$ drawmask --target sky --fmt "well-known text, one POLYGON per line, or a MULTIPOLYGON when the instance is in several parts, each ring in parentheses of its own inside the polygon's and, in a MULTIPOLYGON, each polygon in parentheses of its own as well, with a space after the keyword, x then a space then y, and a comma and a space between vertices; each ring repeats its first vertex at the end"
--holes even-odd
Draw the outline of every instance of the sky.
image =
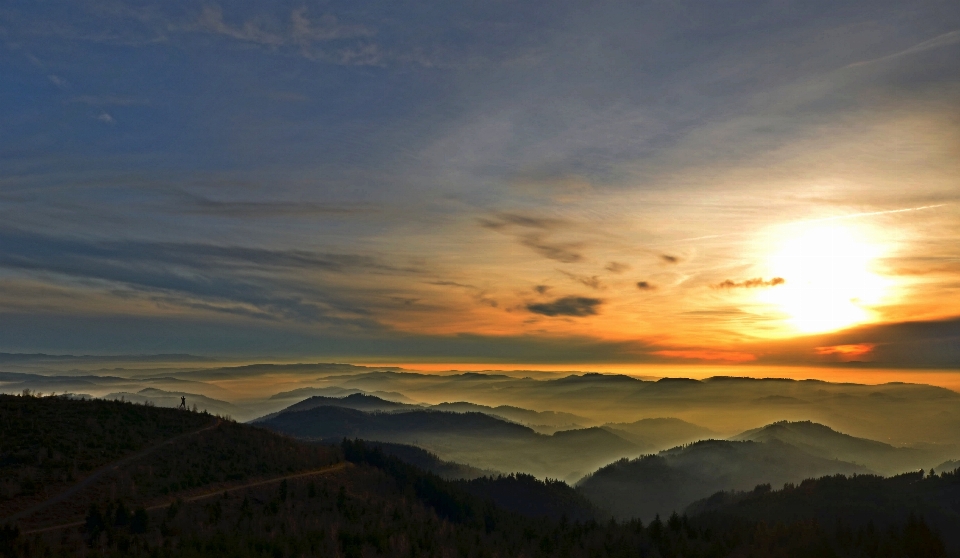
POLYGON ((410 2, 11 0, 0 5, 0 351, 101 354, 180 353, 250 357, 459 362, 832 365, 853 361, 898 368, 960 368, 960 5, 953 0, 873 1, 410 2))

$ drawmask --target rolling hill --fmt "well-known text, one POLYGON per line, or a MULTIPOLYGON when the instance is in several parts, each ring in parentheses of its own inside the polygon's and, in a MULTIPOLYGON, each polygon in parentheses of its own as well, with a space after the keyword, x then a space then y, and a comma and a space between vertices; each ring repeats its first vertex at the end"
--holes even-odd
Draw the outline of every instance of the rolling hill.
POLYGON ((860 531, 853 537, 806 520, 787 521, 775 527, 720 511, 647 522, 613 522, 563 482, 541 482, 526 474, 450 482, 361 441, 345 441, 337 447, 303 442, 255 426, 242 424, 204 414, 115 401, 0 395, 0 526, 0 556, 261 557, 280 556, 407 557, 568 556, 572 558, 631 556, 683 556, 687 558, 758 556, 945 556, 940 537, 916 519, 892 523, 882 530, 860 531))
POLYGON ((242 413, 242 409, 233 404, 194 393, 169 391, 153 388, 145 388, 135 393, 125 392, 118 392, 107 394, 103 398, 108 400, 119 399, 140 404, 150 404, 161 407, 177 408, 181 402, 181 397, 185 397, 189 407, 197 406, 198 410, 205 410, 213 414, 236 416, 242 413))
POLYGON ((875 472, 885 474, 894 474, 928 468, 942 461, 945 454, 927 450, 908 448, 899 448, 880 442, 852 436, 838 432, 826 426, 809 421, 795 422, 781 421, 736 435, 732 440, 747 440, 759 442, 768 442, 776 440, 798 448, 809 454, 827 459, 833 459, 861 464, 875 472))
POLYGON ((523 471, 537 476, 575 480, 587 472, 621 457, 639 455, 639 450, 634 444, 606 430, 595 428, 557 432, 550 436, 540 434, 528 427, 476 412, 458 413, 429 410, 421 410, 386 413, 373 413, 333 406, 321 406, 302 411, 286 411, 257 423, 268 428, 294 436, 310 439, 354 438, 414 445, 428 450, 447 460, 468 464, 475 467, 507 472, 523 471))
POLYGON ((648 522, 657 514, 665 516, 675 511, 681 511, 693 502, 721 490, 746 490, 765 483, 779 485, 807 478, 839 473, 863 473, 867 471, 864 467, 849 463, 813 456, 797 448, 776 440, 765 442, 707 440, 631 460, 624 459, 602 468, 578 482, 578 488, 592 501, 603 506, 619 518, 638 518, 648 522))

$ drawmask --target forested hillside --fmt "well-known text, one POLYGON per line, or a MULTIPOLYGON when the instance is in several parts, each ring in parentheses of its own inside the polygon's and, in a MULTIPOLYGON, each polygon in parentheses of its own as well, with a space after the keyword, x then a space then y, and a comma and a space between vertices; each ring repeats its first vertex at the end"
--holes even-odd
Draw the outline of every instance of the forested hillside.
POLYGON ((822 525, 831 525, 841 521, 851 529, 867 528, 885 529, 890 525, 900 524, 912 517, 923 517, 928 524, 940 532, 948 544, 955 548, 960 547, 960 468, 939 474, 919 472, 903 474, 887 478, 871 475, 844 476, 840 475, 805 480, 798 484, 788 484, 777 490, 772 490, 770 485, 761 485, 748 492, 720 492, 687 508, 688 513, 701 514, 716 512, 752 520, 763 520, 773 522, 789 522, 804 518, 816 519, 822 525))
POLYGON ((675 511, 681 511, 692 502, 721 490, 737 489, 742 490, 751 488, 761 483, 781 484, 829 474, 867 472, 862 466, 810 455, 793 446, 775 440, 767 443, 708 440, 631 460, 621 460, 600 469, 580 482, 578 486, 593 502, 601 502, 616 516, 623 519, 638 518, 648 521, 658 514, 665 515, 675 511))
POLYGON ((337 406, 323 405, 301 411, 289 410, 257 422, 261 426, 286 434, 305 439, 354 438, 414 445, 427 449, 446 460, 465 463, 479 468, 507 472, 523 471, 539 477, 561 478, 571 483, 600 466, 622 457, 640 455, 640 449, 632 443, 607 430, 597 427, 556 432, 549 436, 539 433, 528 427, 479 412, 447 412, 432 410, 401 411, 389 413, 368 412, 337 406))
POLYGON ((335 447, 297 441, 266 430, 199 413, 159 409, 128 403, 29 397, 0 397, 0 417, 22 417, 16 429, 3 429, 0 463, 21 476, 29 469, 43 470, 47 455, 27 457, 50 440, 58 453, 54 463, 90 463, 76 477, 43 495, 48 503, 63 493, 71 497, 47 508, 21 492, 8 494, 5 507, 28 514, 5 513, 0 522, 0 556, 201 556, 488 557, 527 556, 697 558, 790 556, 795 557, 842 557, 947 556, 942 540, 922 519, 908 517, 884 530, 830 525, 801 518, 773 524, 716 510, 694 517, 676 515, 645 521, 613 521, 563 482, 542 482, 524 474, 450 482, 361 441, 345 441, 335 447), (99 444, 93 453, 83 446, 87 438, 99 444))

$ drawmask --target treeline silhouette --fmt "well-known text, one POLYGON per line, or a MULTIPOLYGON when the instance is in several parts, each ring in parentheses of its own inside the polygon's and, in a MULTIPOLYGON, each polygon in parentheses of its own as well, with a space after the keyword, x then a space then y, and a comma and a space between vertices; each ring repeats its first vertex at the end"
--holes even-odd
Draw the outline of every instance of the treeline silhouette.
MULTIPOLYGON (((583 504, 568 486, 521 475, 453 482, 421 470, 359 440, 344 440, 338 448, 299 442, 253 426, 224 422, 217 427, 178 442, 165 460, 138 462, 115 472, 110 490, 98 489, 77 494, 83 526, 29 534, 18 525, 0 526, 0 556, 132 556, 141 557, 246 556, 443 557, 648 557, 652 558, 787 557, 885 558, 946 556, 940 536, 919 517, 909 517, 881 529, 855 528, 824 523, 810 517, 767 522, 716 510, 694 517, 676 515, 648 522, 611 520, 601 511, 589 519, 577 519, 583 504), (331 473, 285 478, 275 476, 311 470, 345 457, 347 465, 331 473), (238 488, 241 479, 267 479, 264 483, 238 488), (166 505, 151 509, 166 488, 166 505), (202 499, 188 499, 199 492, 202 499)), ((87 417, 96 417, 101 402, 28 399, 20 402, 25 416, 34 406, 55 405, 84 425, 87 417)), ((123 420, 140 421, 143 413, 163 413, 167 410, 118 403, 117 433, 123 420)), ((48 427, 27 421, 20 435, 33 438, 48 427)), ((64 459, 70 460, 79 448, 64 445, 64 459)))
POLYGON ((939 474, 919 472, 903 474, 886 478, 873 475, 844 476, 838 475, 806 480, 798 484, 786 484, 782 489, 773 490, 770 485, 760 485, 750 492, 721 492, 690 506, 687 512, 696 514, 717 513, 753 520, 788 522, 800 519, 814 519, 825 525, 843 524, 853 531, 864 529, 886 529, 892 525, 900 525, 920 517, 941 534, 949 548, 960 549, 960 469, 939 474))
POLYGON ((211 423, 213 416, 106 400, 73 401, 57 396, 38 397, 27 392, 20 396, 0 394, 0 514, 6 508, 5 503, 12 499, 42 493, 48 489, 69 483, 99 467, 164 440, 200 428, 211 423))

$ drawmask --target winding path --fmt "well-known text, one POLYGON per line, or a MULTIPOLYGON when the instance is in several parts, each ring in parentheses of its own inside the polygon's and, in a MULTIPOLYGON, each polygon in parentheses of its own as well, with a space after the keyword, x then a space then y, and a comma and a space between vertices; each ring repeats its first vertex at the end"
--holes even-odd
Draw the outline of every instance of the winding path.
POLYGON ((12 523, 18 520, 26 518, 52 505, 63 501, 73 496, 81 490, 90 486, 104 475, 141 458, 164 446, 177 442, 185 438, 203 433, 216 428, 223 422, 219 417, 213 423, 200 429, 189 432, 170 438, 124 458, 101 467, 67 490, 3 519, 0 523, 12 523))
MULTIPOLYGON (((349 466, 345 461, 324 468, 267 479, 227 488, 220 489, 189 497, 180 499, 183 502, 192 502, 230 492, 264 485, 279 482, 284 480, 304 477, 333 472, 341 470, 349 466)), ((24 535, 34 534, 80 526, 84 524, 86 520, 79 520, 69 523, 23 531, 24 535)), ((164 503, 146 507, 147 512, 167 507, 178 499, 174 498, 164 503)))

